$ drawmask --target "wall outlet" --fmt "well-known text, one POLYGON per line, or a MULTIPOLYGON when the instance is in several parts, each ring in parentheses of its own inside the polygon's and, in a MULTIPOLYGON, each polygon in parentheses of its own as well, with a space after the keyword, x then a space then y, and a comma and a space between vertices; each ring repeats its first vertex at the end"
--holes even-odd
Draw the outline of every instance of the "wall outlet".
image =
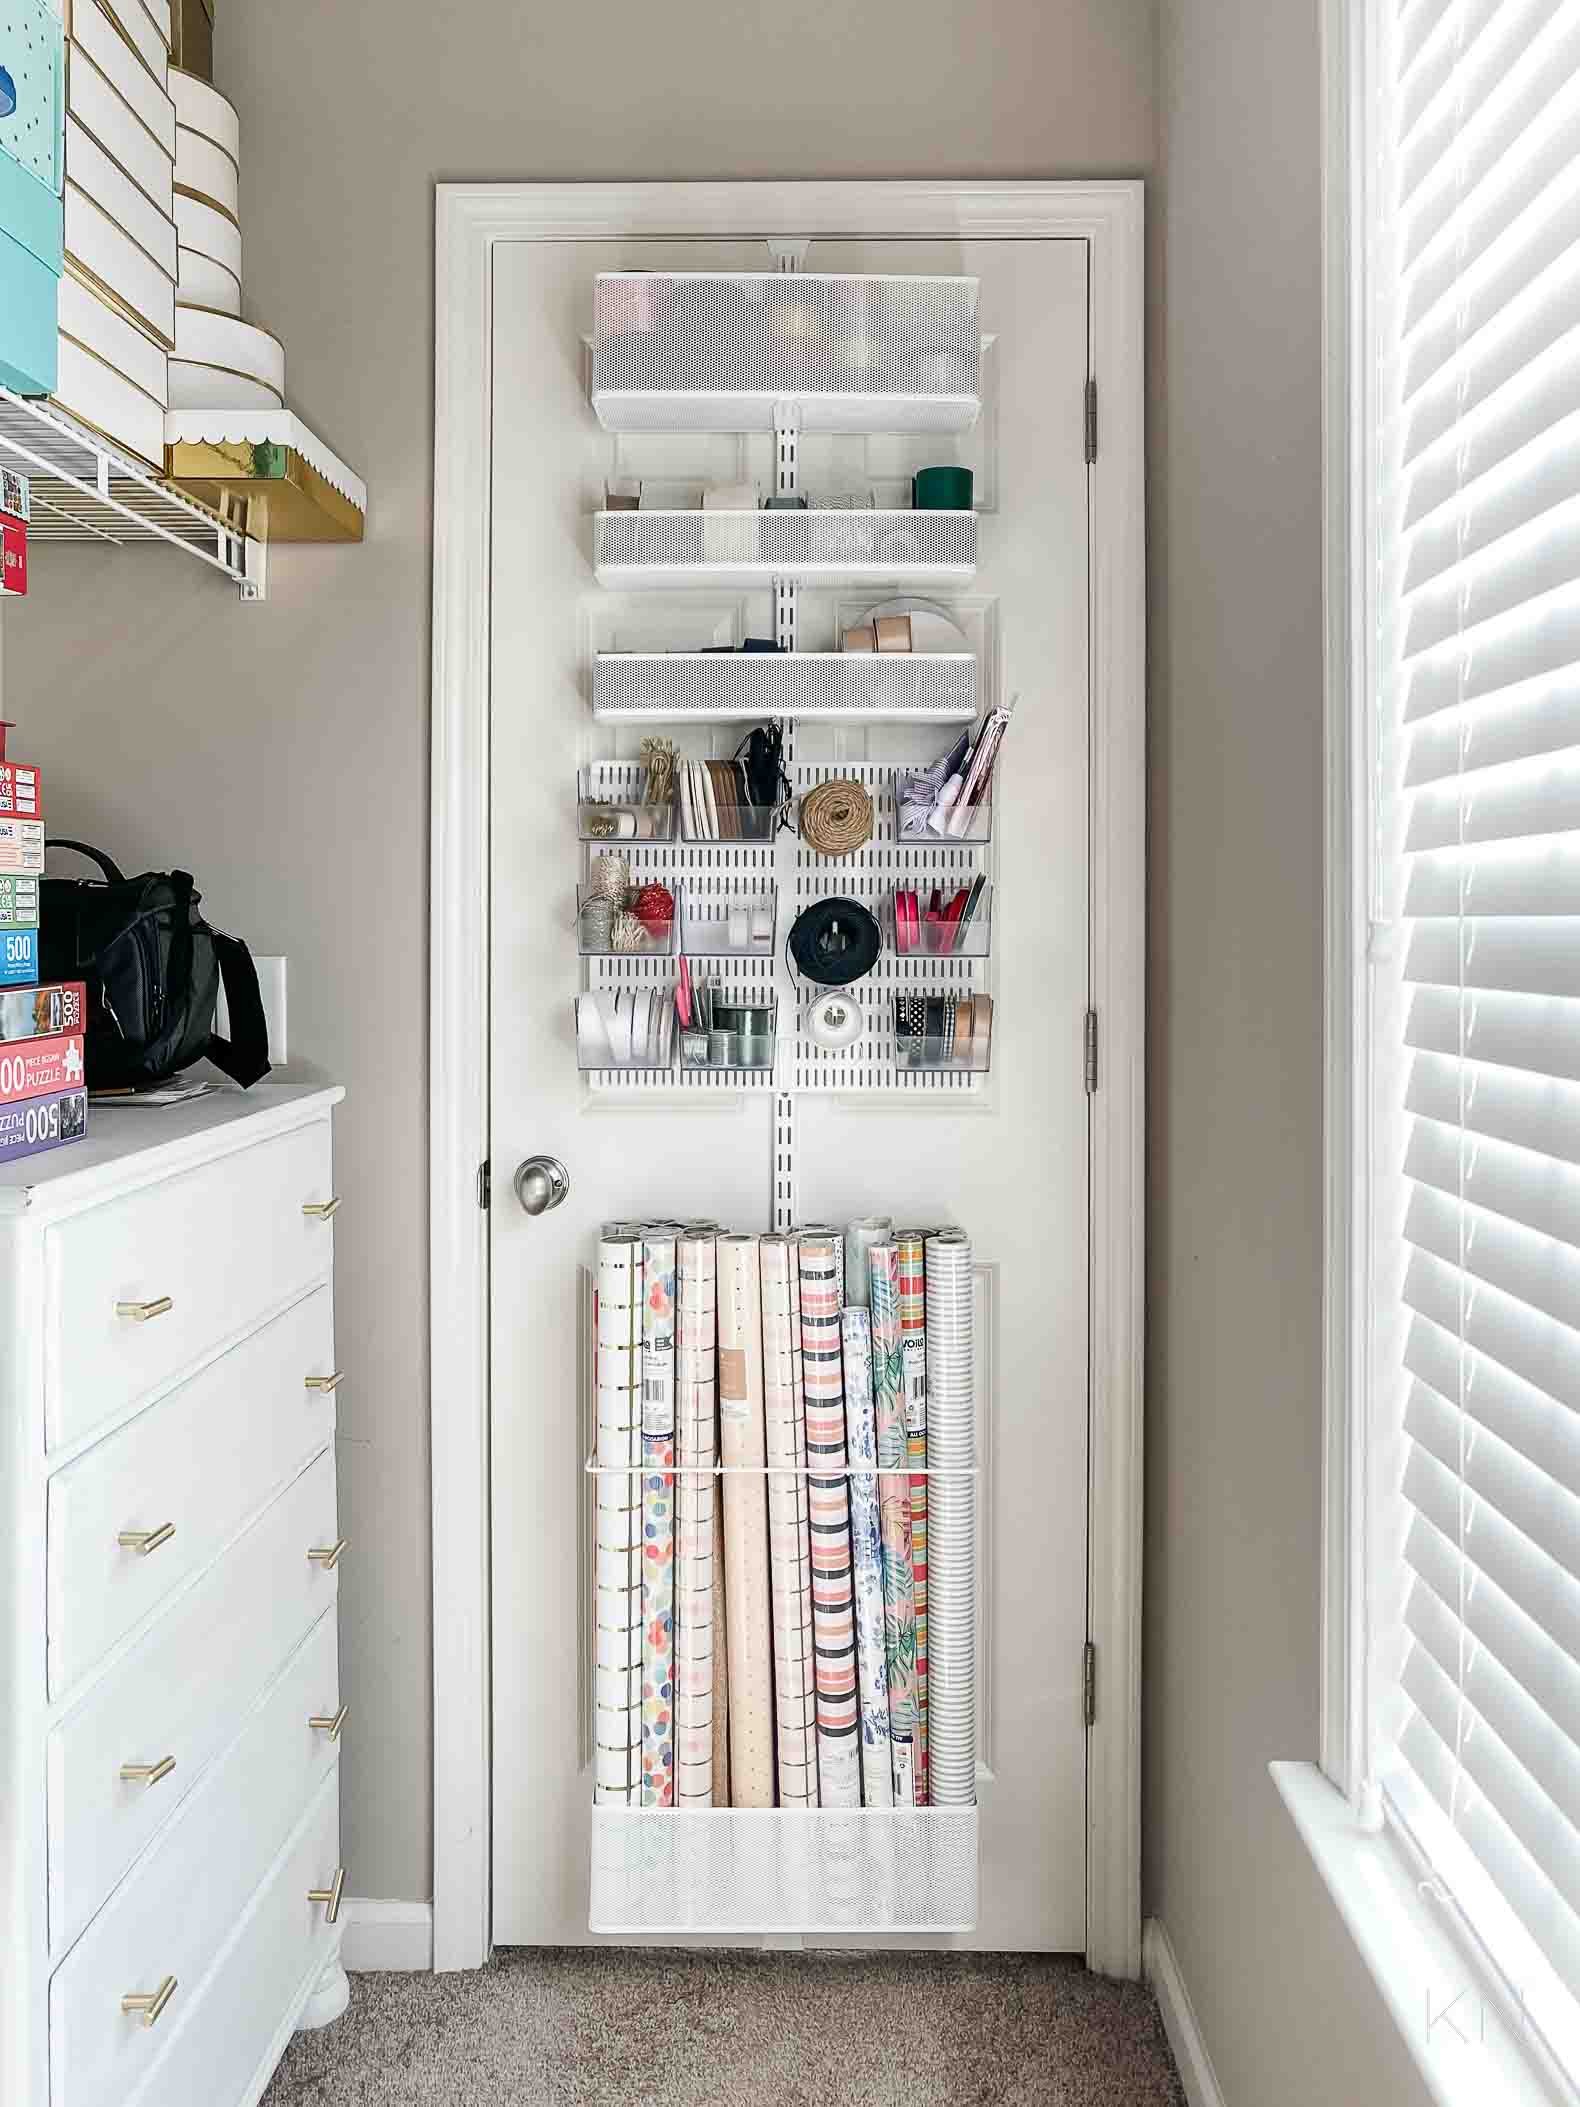
MULTIPOLYGON (((276 1067, 288 1060, 287 1023, 287 960, 283 957, 254 957, 268 1033, 269 1059, 276 1067)), ((228 1005, 221 987, 216 1013, 215 1032, 220 1038, 228 1038, 230 1031, 228 1005)))

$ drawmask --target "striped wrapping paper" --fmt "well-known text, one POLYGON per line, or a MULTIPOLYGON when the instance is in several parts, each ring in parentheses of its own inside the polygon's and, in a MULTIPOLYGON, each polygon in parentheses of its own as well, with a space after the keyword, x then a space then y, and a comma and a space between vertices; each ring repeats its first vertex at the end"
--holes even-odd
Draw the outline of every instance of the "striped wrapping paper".
POLYGON ((677 1806, 708 1807, 714 1804, 713 1732, 715 1671, 714 1593, 716 1420, 715 1375, 716 1303, 714 1238, 710 1236, 682 1236, 677 1243, 676 1302, 677 1463, 675 1772, 677 1806))
POLYGON ((759 1244, 753 1235, 722 1235, 717 1243, 718 1384, 723 1491, 726 1619, 729 1672, 730 1805, 764 1809, 775 1805, 774 1711, 772 1665, 767 1643, 771 1629, 768 1538, 764 1468, 766 1460, 759 1244))
POLYGON ((806 1504, 806 1450, 804 1412, 796 1382, 800 1343, 791 1305, 792 1248, 783 1237, 769 1236, 760 1244, 766 1456, 770 1469, 767 1485, 779 1805, 789 1807, 818 1805, 815 1677, 811 1598, 810 1542, 806 1504))
POLYGON ((836 1475, 808 1478, 820 1801, 822 1807, 855 1808, 861 1805, 860 1747, 851 1538, 848 1500, 841 1339, 841 1271, 833 1237, 803 1233, 799 1247, 800 1317, 808 1465, 814 1474, 820 1465, 836 1475))
POLYGON ((675 1492, 673 1475, 675 1432, 675 1287, 676 1241, 673 1228, 656 1227, 645 1235, 642 1368, 642 1806, 671 1807, 674 1803, 674 1634, 675 1492))
POLYGON ((916 1675, 916 1638, 909 1479, 904 1409, 897 1256, 892 1244, 876 1244, 869 1250, 873 1391, 879 1471, 879 1495, 884 1595, 884 1627, 896 1803, 907 1806, 915 1803, 916 1675))
POLYGON ((612 1804, 639 1805, 641 1788, 642 1583, 639 1523, 641 1444, 640 1361, 642 1330, 643 1248, 639 1232, 610 1224, 599 1241, 597 1300, 596 1540, 595 1800, 612 1804))
POLYGON ((916 1673, 917 1717, 915 1775, 915 1805, 929 1805, 928 1720, 928 1480, 927 1405, 925 1337, 925 1254, 924 1231, 905 1231, 895 1234, 908 1460, 911 1466, 910 1496, 913 1578, 916 1628, 916 1673))
POLYGON ((867 1807, 889 1807, 894 1801, 890 1709, 885 1647, 885 1623, 869 1311, 863 1307, 845 1307, 841 1317, 846 1425, 850 1470, 849 1488, 853 1589, 861 1738, 862 1802, 867 1807))

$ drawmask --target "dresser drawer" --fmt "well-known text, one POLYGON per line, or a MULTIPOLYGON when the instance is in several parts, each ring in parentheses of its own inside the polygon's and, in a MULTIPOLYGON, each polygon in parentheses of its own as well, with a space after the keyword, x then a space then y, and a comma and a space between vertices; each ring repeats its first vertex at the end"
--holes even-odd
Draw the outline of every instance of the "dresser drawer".
MULTIPOLYGON (((51 1950, 58 1953, 76 1936, 133 1860, 199 1784, 208 1766, 232 1741, 257 1697, 337 1595, 337 1575, 306 1560, 305 1548, 336 1541, 336 1487, 333 1455, 326 1452, 283 1492, 200 1580, 50 1733, 48 1748, 48 1850, 51 1950), (123 1764, 157 1769, 169 1758, 175 1767, 150 1784, 121 1778, 123 1764)), ((330 1718, 338 1711, 337 1683, 331 1678, 314 1696, 312 1716, 330 1718)))
POLYGON ((162 2024, 173 2029, 141 2092, 127 2107, 232 2107, 235 2102, 254 2099, 265 2077, 264 2058, 279 2055, 279 2026, 338 1953, 342 1931, 328 1924, 323 1906, 307 1902, 308 1891, 329 1885, 338 1861, 337 1780, 321 1788, 304 1822, 253 1899, 238 1930, 177 2023, 178 1991, 162 2024))
POLYGON ((47 1442, 52 1449, 67 1445, 133 1408, 332 1270, 333 1229, 330 1220, 302 1212, 332 1199, 331 1133, 327 1119, 123 1196, 45 1230, 45 1409, 47 1442))
MULTIPOLYGON (((337 1767, 335 1746, 306 1724, 336 1679, 336 1619, 327 1614, 268 1691, 239 1737, 145 1856, 135 1866, 54 1974, 50 1987, 51 2090, 54 2107, 123 2107, 181 2031, 183 1989, 197 2010, 205 1979, 321 1782, 337 1767), (122 2012, 122 1995, 152 1995, 172 1976, 177 1986, 154 2027, 122 2012)), ((332 1828, 321 1837, 324 1859, 300 1887, 298 1921, 307 1933, 309 1887, 329 1886, 337 1869, 332 1828)), ((258 1999, 258 2012, 277 2026, 282 2006, 258 1999)), ((216 2086, 205 2097, 218 2107, 227 2097, 216 2086)))
POLYGON ((115 1643, 186 1580, 203 1569, 274 1492, 294 1478, 333 1435, 333 1396, 306 1386, 332 1369, 332 1294, 320 1287, 50 1479, 48 1498, 48 1672, 51 1698, 59 1697, 115 1643), (122 1534, 152 1539, 152 1549, 121 1544, 122 1534))

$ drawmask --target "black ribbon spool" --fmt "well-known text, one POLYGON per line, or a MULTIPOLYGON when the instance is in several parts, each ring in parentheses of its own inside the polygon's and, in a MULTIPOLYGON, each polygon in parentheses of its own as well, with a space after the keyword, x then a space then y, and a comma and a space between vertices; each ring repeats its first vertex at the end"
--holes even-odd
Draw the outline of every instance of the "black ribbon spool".
POLYGON ((877 920, 863 904, 847 898, 837 897, 819 900, 802 911, 791 928, 788 941, 791 956, 798 970, 809 980, 823 986, 845 986, 871 972, 882 952, 882 934, 877 920))

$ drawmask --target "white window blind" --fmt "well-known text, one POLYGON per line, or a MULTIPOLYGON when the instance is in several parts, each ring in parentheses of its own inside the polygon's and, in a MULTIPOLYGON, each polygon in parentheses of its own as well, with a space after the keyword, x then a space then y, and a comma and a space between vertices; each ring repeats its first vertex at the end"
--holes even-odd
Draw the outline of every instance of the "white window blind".
POLYGON ((1372 1000, 1371 1758, 1385 1800, 1559 2062, 1580 2081, 1580 0, 1373 0, 1374 66, 1367 163, 1374 423, 1372 1000))

